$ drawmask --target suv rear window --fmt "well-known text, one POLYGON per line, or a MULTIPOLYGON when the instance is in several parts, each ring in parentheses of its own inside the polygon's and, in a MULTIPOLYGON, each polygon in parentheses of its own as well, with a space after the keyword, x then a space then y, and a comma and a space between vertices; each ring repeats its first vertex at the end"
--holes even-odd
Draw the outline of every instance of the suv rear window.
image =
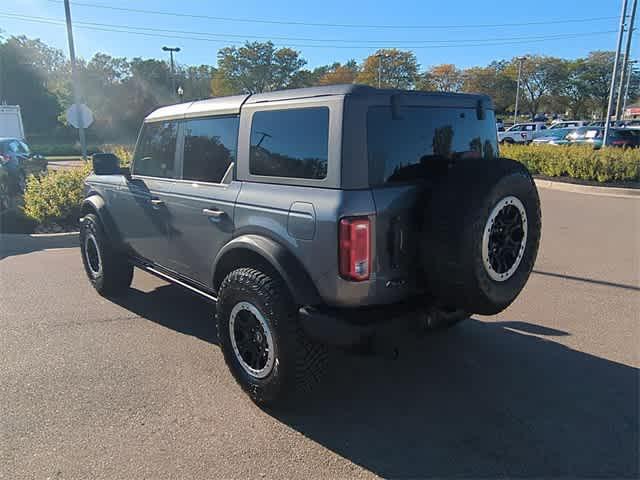
POLYGON ((251 130, 250 173, 254 175, 311 179, 325 179, 327 172, 328 148, 329 109, 325 107, 262 111, 253 114, 251 130))
POLYGON ((490 159, 498 154, 494 111, 486 110, 484 120, 477 120, 476 109, 454 108, 420 107, 407 106, 400 109, 398 118, 393 118, 391 106, 370 107, 367 117, 367 140, 370 171, 370 181, 373 186, 387 183, 406 182, 427 176, 440 159, 465 158, 490 159))
POLYGON ((145 123, 143 127, 136 149, 133 161, 133 173, 139 175, 156 177, 173 178, 175 174, 174 168, 175 164, 175 154, 177 134, 177 122, 173 121, 164 121, 166 122, 145 123))

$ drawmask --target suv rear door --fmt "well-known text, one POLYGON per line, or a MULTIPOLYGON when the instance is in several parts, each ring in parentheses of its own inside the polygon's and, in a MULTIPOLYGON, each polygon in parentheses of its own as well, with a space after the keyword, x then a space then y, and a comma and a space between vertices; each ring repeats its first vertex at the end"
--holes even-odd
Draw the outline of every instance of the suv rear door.
POLYGON ((178 121, 161 121, 144 124, 137 144, 132 167, 132 177, 117 188, 109 202, 109 209, 113 214, 113 218, 124 240, 138 256, 164 266, 168 255, 168 213, 166 206, 176 173, 176 148, 178 128, 178 121))
POLYGON ((403 106, 395 114, 391 106, 370 106, 367 113, 367 153, 369 165, 369 178, 376 207, 375 245, 377 245, 375 258, 378 281, 387 287, 398 289, 411 282, 410 274, 418 257, 418 244, 427 190, 447 172, 449 163, 458 159, 481 162, 498 155, 494 111, 486 109, 484 119, 479 119, 475 108, 454 105, 445 107, 418 105, 403 106))
POLYGON ((222 116, 186 119, 182 121, 179 145, 179 173, 169 200, 166 204, 169 222, 169 268, 205 286, 211 286, 213 262, 218 252, 230 239, 234 229, 234 205, 242 183, 233 181, 233 173, 237 147, 239 119, 237 115, 222 116))

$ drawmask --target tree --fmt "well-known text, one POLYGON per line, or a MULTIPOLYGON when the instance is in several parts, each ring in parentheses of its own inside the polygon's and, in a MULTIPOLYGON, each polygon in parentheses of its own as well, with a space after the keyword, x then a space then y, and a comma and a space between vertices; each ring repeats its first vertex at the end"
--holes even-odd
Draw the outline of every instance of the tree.
POLYGON ((213 76, 210 83, 210 91, 212 97, 218 97, 232 95, 236 94, 241 93, 239 90, 235 90, 232 84, 226 77, 223 72, 218 70, 213 76))
POLYGON ((221 49, 218 53, 218 69, 231 86, 232 90, 248 93, 257 93, 290 87, 292 78, 307 62, 299 56, 299 52, 288 48, 275 49, 274 43, 270 42, 247 42, 243 47, 228 47, 221 49))
POLYGON ((211 94, 211 85, 217 71, 213 66, 203 64, 198 66, 189 66, 185 68, 180 68, 177 77, 177 85, 182 87, 184 92, 183 99, 185 101, 208 98, 211 94))
POLYGON ((494 103, 497 112, 503 112, 513 107, 516 94, 516 82, 509 76, 508 71, 509 66, 508 62, 502 61, 498 62, 493 62, 486 67, 474 67, 467 69, 463 72, 463 80, 462 91, 472 93, 479 93, 487 95, 491 97, 494 103))
POLYGON ((24 37, 10 37, 4 42, 0 43, 0 59, 2 63, 2 89, 0 97, 9 104, 15 104, 20 105, 26 132, 30 134, 48 132, 55 128, 61 108, 57 98, 48 90, 46 72, 53 72, 54 65, 47 65, 45 57, 51 54, 51 61, 55 61, 55 52, 38 40, 29 40, 24 37))
POLYGON ((361 70, 357 77, 358 82, 374 86, 378 86, 379 65, 381 68, 381 87, 386 88, 409 89, 413 88, 418 77, 418 64, 415 56, 413 52, 394 49, 380 49, 375 54, 366 58, 364 62, 361 70))
POLYGON ((601 118, 605 118, 607 110, 615 53, 608 51, 595 51, 589 53, 586 59, 581 59, 580 65, 573 80, 580 86, 589 97, 592 107, 600 113, 601 118))
MULTIPOLYGON (((522 61, 521 80, 521 92, 524 98, 524 105, 532 115, 539 113, 542 102, 550 96, 561 92, 563 88, 563 83, 566 79, 567 75, 567 68, 566 61, 558 58, 537 55, 527 57, 522 61)), ((520 59, 514 58, 511 62, 509 69, 510 75, 512 79, 517 80, 520 59)))
POLYGON ((431 67, 423 76, 421 79, 421 87, 428 87, 426 88, 418 88, 447 92, 458 92, 463 87, 463 73, 452 64, 443 64, 431 67))
POLYGON ((318 81, 318 85, 346 84, 355 83, 359 70, 356 60, 351 60, 343 65, 339 63, 333 64, 328 71, 321 76, 318 81))

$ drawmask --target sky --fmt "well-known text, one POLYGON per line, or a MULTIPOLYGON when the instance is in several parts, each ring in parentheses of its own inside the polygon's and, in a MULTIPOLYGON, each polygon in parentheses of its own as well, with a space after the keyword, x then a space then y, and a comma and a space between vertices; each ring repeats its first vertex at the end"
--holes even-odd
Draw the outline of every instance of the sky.
MULTIPOLYGON (((173 1, 165 0, 71 0, 71 6, 77 55, 88 59, 97 52, 126 57, 166 58, 167 54, 160 49, 164 45, 181 47, 175 59, 182 65, 215 64, 217 52, 222 47, 241 44, 245 41, 265 41, 270 39, 278 46, 288 46, 300 52, 310 68, 339 61, 361 60, 381 48, 397 48, 414 51, 422 68, 443 63, 453 63, 462 68, 485 65, 493 61, 528 54, 541 54, 569 58, 585 56, 592 50, 614 50, 622 0, 538 0, 531 2, 464 0, 394 0, 379 4, 371 0, 325 0, 313 2, 296 2, 281 0, 214 0, 173 1)), ((24 35, 41 40, 68 53, 63 0, 7 0, 0 11, 0 30, 5 35, 24 35)), ((638 55, 635 36, 632 57, 638 55)))

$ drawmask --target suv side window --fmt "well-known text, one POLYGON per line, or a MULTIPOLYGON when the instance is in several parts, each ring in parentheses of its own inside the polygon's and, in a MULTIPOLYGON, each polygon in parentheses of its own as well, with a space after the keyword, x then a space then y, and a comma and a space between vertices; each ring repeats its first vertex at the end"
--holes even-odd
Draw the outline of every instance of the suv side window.
POLYGON ((255 175, 312 179, 325 179, 327 174, 328 152, 329 109, 325 107, 314 107, 283 110, 260 111, 253 114, 251 129, 250 173, 255 175))
POLYGON ((239 121, 238 117, 214 117, 189 120, 184 122, 184 136, 183 179, 213 183, 220 183, 229 167, 235 160, 236 155, 239 121))
POLYGON ((142 131, 134 156, 133 163, 133 174, 146 176, 168 178, 174 178, 175 174, 175 155, 178 125, 176 121, 160 121, 162 122, 144 123, 142 131))

